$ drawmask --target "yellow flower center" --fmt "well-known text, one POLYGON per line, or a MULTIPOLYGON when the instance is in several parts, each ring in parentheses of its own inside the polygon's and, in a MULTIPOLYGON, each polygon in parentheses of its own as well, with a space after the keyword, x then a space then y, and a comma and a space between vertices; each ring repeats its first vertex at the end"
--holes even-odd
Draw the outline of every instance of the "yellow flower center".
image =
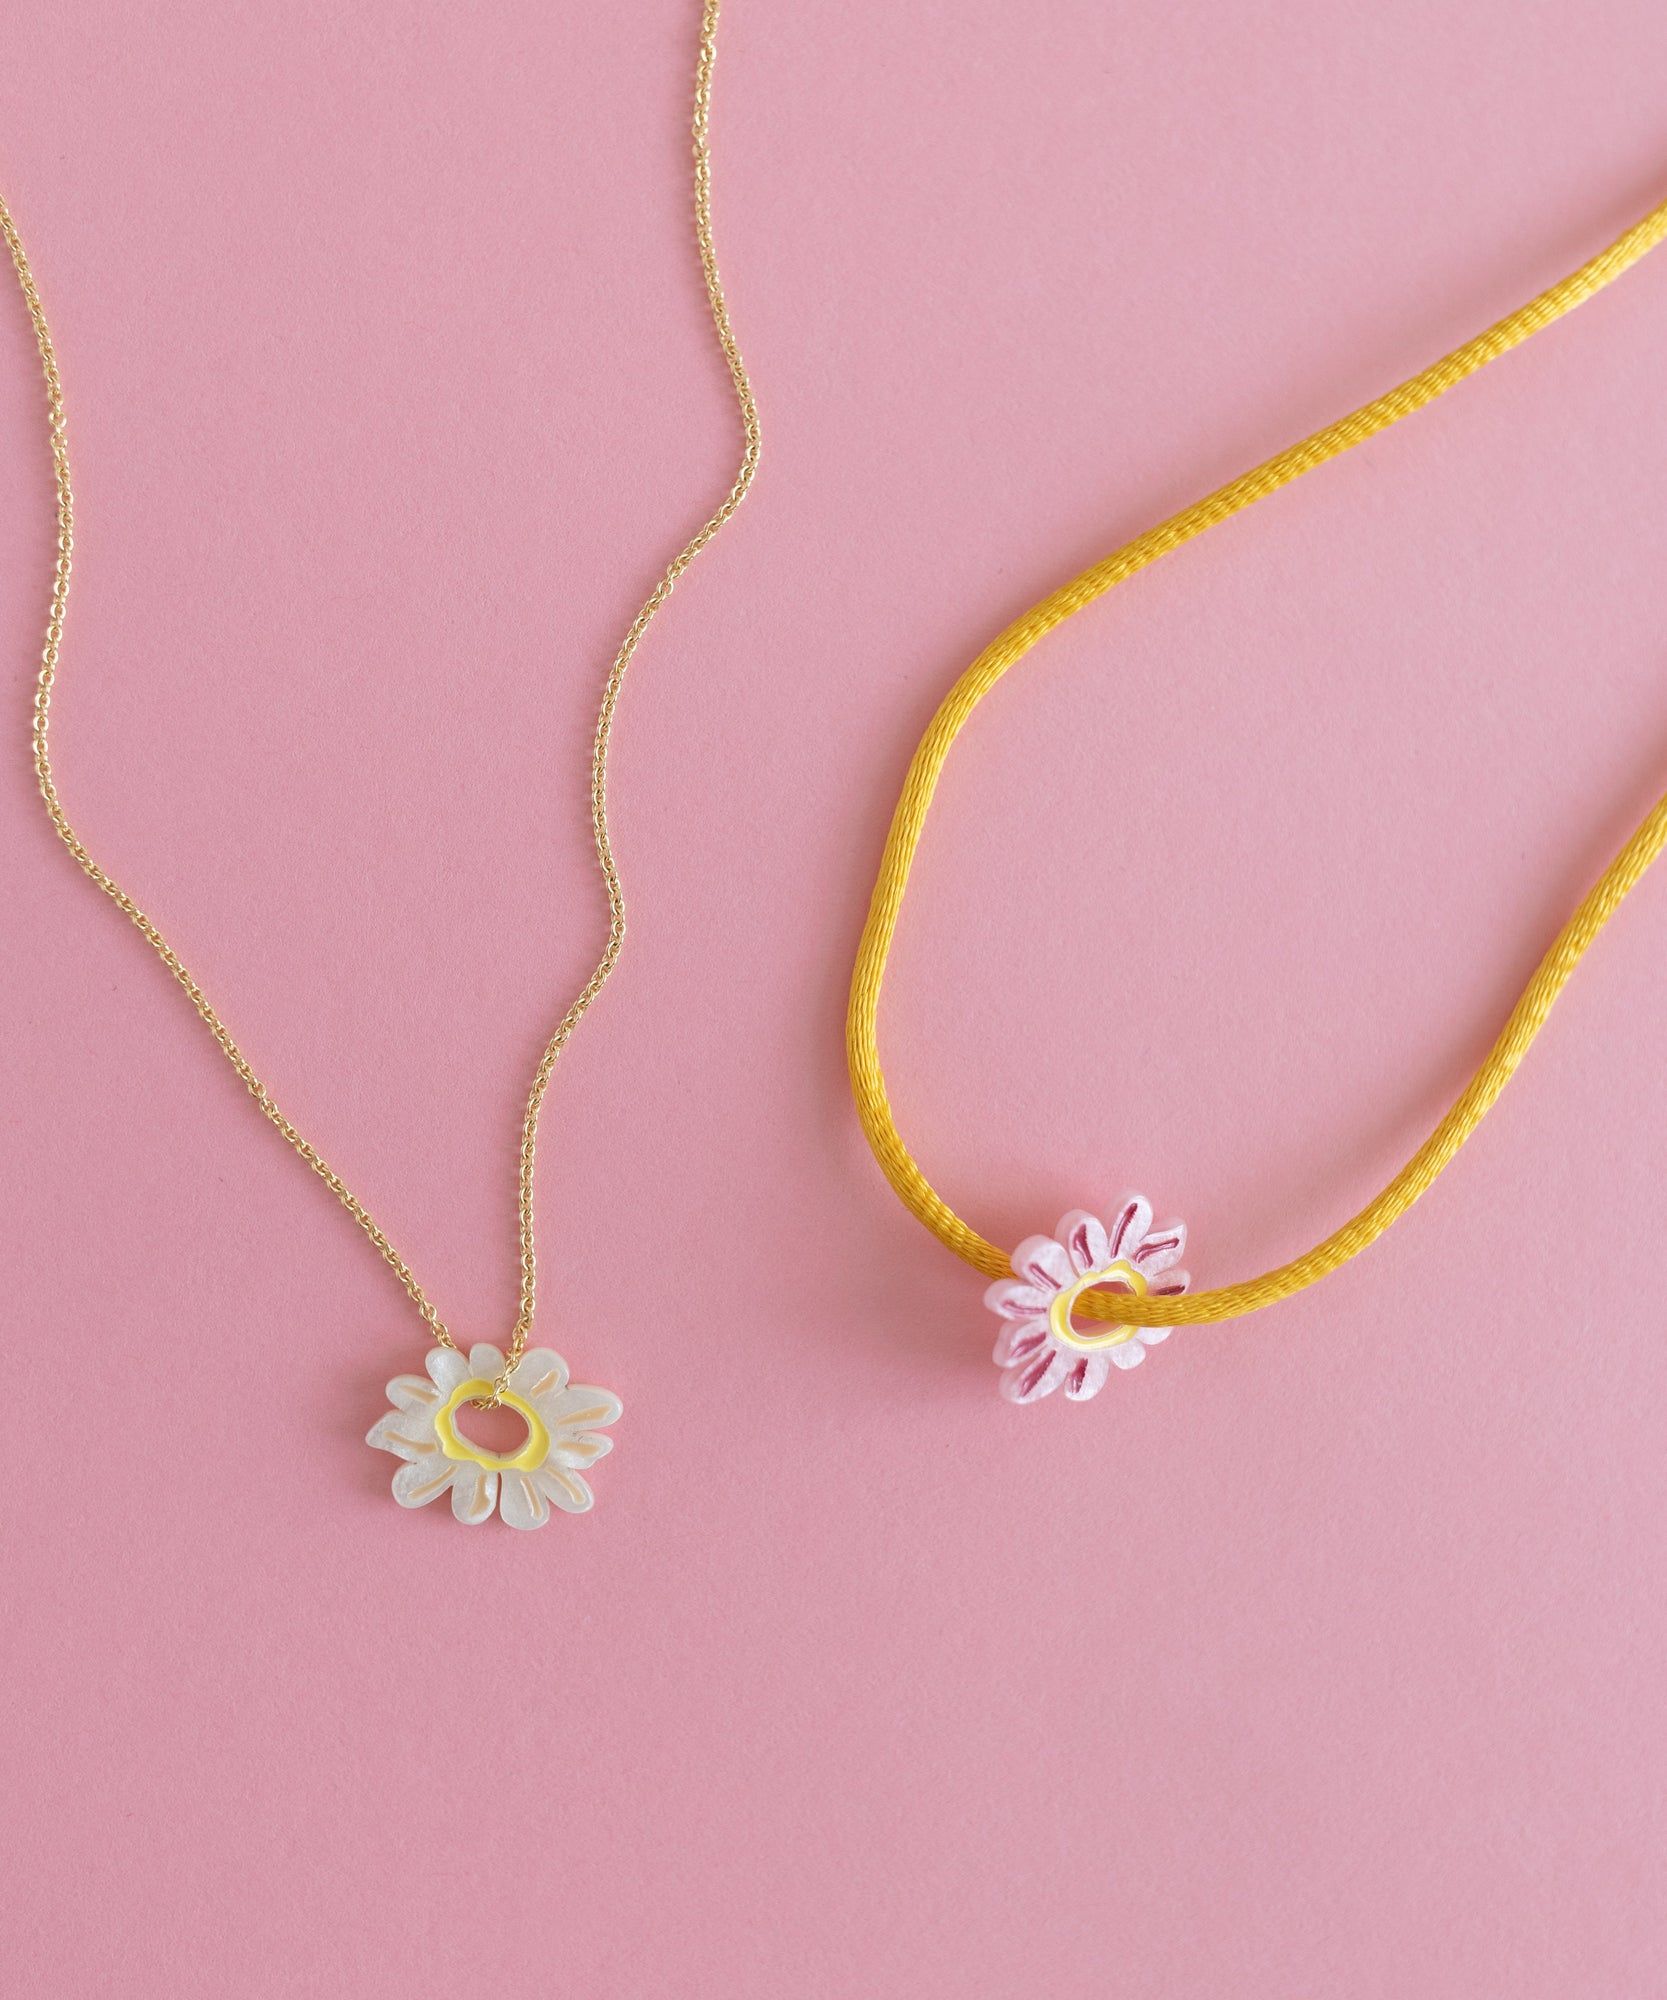
POLYGON ((495 1453, 477 1445, 457 1430, 455 1414, 463 1404, 488 1400, 494 1391, 492 1381, 473 1377, 458 1384, 434 1419, 441 1450, 448 1459, 473 1462, 489 1471, 516 1469, 531 1471, 543 1463, 551 1447, 547 1427, 529 1402, 508 1390, 501 1397, 502 1406, 514 1410, 527 1425, 527 1436, 517 1451, 507 1455, 495 1453))
POLYGON ((1144 1298, 1149 1290, 1148 1280, 1128 1262, 1120 1259, 1104 1269, 1089 1272, 1055 1295, 1048 1308, 1049 1330, 1060 1344, 1079 1351, 1092 1352, 1123 1344, 1135 1336, 1137 1329, 1127 1326, 1108 1326, 1097 1332, 1080 1331, 1072 1324, 1072 1312, 1084 1292, 1113 1283, 1121 1283, 1136 1297, 1144 1298))

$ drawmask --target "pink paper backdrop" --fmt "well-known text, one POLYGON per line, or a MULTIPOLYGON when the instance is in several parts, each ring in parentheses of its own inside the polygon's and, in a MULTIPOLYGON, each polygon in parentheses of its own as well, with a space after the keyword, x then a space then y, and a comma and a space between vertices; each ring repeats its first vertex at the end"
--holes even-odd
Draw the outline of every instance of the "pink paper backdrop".
MULTIPOLYGON (((363 1432, 424 1344, 396 1284, 256 1115, 157 966, 57 852, 31 791, 22 729, 49 564, 48 477, 34 357, 15 297, 0 306, 5 1159, 4 1986, 19 1995, 969 1996, 1608 2000, 1663 1991, 1663 1369, 1667 875, 1644 886, 1580 977, 1516 1086, 1437 1193, 1358 1266, 1277 1313, 1184 1338, 1090 1407, 1002 1405, 977 1281, 894 1204, 858 1137, 842 1076, 842 987, 905 756, 946 683, 996 625, 1084 560, 1461 339, 1606 240, 1667 188, 1667 11, 1643 0, 1220 4, 734 4, 725 25, 717 129, 721 247, 768 434, 757 496, 646 645, 618 735, 617 827, 636 919, 626 967, 560 1073, 547 1130, 545 1334, 628 1404, 595 1515, 528 1538, 395 1510, 363 1432)), ((82 533, 60 711, 64 792, 91 842, 166 924, 292 1112, 368 1198, 463 1333, 499 1339, 512 1301, 511 1156, 525 1072, 601 935, 582 772, 599 672, 657 565, 728 478, 736 440, 691 260, 682 136, 695 6, 59 4, 13 10, 0 80, 0 167, 54 314, 71 396, 82 533)), ((1662 783, 1667 761, 1667 256, 1428 415, 1236 523, 1078 621, 989 701, 950 770, 902 934, 882 1029, 903 1128, 950 1199, 1004 1241, 1138 1184, 1191 1223, 1200 1281, 1239 1277, 1309 1243, 1375 1187, 1444 1108, 1558 921, 1662 783)))

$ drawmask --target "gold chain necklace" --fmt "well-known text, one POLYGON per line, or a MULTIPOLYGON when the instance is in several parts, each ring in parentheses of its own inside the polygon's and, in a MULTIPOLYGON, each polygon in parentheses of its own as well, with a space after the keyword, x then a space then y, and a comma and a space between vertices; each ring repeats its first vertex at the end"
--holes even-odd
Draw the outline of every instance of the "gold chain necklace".
POLYGON ((180 987, 264 1115, 335 1196, 395 1273, 438 1345, 428 1358, 428 1378, 407 1375, 388 1386, 394 1411, 373 1429, 370 1441, 403 1459, 393 1487, 402 1504, 421 1505, 449 1490, 459 1519, 484 1521, 497 1503, 512 1526, 542 1526, 550 1504, 580 1512, 592 1503, 582 1472, 612 1441, 599 1434, 621 1408, 611 1394, 568 1384, 565 1363, 549 1350, 528 1351, 537 1297, 535 1206, 536 1156, 541 1113, 558 1058, 619 961, 625 938, 625 903, 607 813, 608 752, 619 697, 637 646, 678 580, 741 506, 757 472, 762 437, 753 392, 731 325, 712 235, 709 124, 720 0, 704 0, 696 66, 691 127, 695 232, 710 316, 731 378, 745 439, 741 462, 723 499, 665 568, 627 630, 605 677, 594 734, 590 773, 592 838, 608 896, 609 926, 605 946, 590 976, 556 1024, 537 1063, 527 1095, 517 1156, 519 1299, 507 1352, 478 1343, 466 1358, 411 1268, 358 1196, 284 1112, 160 927, 90 854, 60 801, 48 735, 72 571, 74 515, 64 395, 54 341, 21 237, 2 198, 0 223, 32 325, 46 390, 57 517, 56 559, 33 709, 33 755, 38 784, 55 831, 79 869, 136 927, 180 987), (527 1439, 514 1453, 486 1451, 458 1431, 455 1414, 464 1405, 510 1405, 527 1425, 527 1439))

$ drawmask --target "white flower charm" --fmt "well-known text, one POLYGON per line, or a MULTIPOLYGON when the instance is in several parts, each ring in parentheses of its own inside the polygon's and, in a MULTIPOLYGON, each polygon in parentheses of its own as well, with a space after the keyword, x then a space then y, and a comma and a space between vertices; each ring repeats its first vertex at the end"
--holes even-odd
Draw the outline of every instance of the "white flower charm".
POLYGON ((1085 1401, 1100 1392, 1112 1366, 1131 1370, 1145 1359, 1146 1349, 1167 1339, 1169 1327, 1122 1327, 1096 1320, 1079 1332, 1073 1326, 1071 1314, 1082 1294, 1092 1288, 1125 1291, 1137 1297, 1178 1295, 1188 1290, 1189 1274, 1175 1267, 1185 1247, 1186 1227, 1177 1221, 1154 1229, 1152 1207, 1142 1196, 1127 1195, 1109 1228, 1087 1212, 1073 1210, 1061 1219, 1055 1236, 1036 1235, 1019 1244, 1010 1261, 1016 1277, 991 1284, 984 1302, 1004 1322, 992 1356, 1003 1372, 1001 1391, 1012 1402, 1030 1404, 1063 1385, 1067 1398, 1085 1401))
POLYGON ((392 1408, 368 1433, 368 1443, 405 1461, 393 1475, 392 1494, 403 1507, 421 1507, 449 1489, 455 1518, 476 1526, 490 1517, 496 1505, 507 1525, 521 1530, 542 1527, 553 1505, 572 1514, 590 1510, 595 1498, 581 1471, 612 1449, 613 1439, 598 1433, 621 1415, 620 1399, 604 1389, 569 1384, 566 1362, 548 1348, 525 1352, 501 1401, 527 1424, 527 1436, 516 1451, 497 1453, 476 1444, 458 1429, 455 1417, 463 1405, 488 1397, 506 1362, 499 1348, 480 1342, 466 1356, 449 1347, 435 1347, 427 1356, 427 1377, 405 1374, 386 1385, 392 1408))

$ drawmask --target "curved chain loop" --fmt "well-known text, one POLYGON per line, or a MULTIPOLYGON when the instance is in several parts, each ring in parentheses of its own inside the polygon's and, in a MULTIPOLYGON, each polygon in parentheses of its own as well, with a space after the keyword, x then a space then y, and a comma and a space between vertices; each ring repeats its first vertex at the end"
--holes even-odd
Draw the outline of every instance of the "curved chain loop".
MULTIPOLYGON (((605 679, 593 742, 590 792, 594 844, 607 892, 609 927, 603 954, 547 1043, 534 1072, 523 1119, 518 1159, 519 1303, 504 1370, 489 1400, 498 1402, 528 1342, 536 1306, 535 1169, 540 1116, 557 1059, 619 961, 625 937, 625 904, 607 816, 608 751, 615 713, 627 671, 643 635, 676 583, 742 504, 756 474, 762 444, 752 388, 733 332, 714 247, 711 206, 710 111, 720 0, 703 0, 691 127, 695 231, 707 300, 741 417, 745 445, 739 468, 722 501, 666 567, 626 633, 605 679)), ((0 198, 0 228, 16 272, 38 350, 48 405, 57 530, 48 619, 34 695, 32 731, 34 765, 40 792, 57 835, 80 870, 138 930, 179 986, 266 1118, 334 1195, 393 1271, 436 1340, 449 1348, 457 1343, 411 1268, 345 1181, 287 1117, 183 961, 155 922, 87 850, 60 800, 51 756, 49 726, 65 623, 74 551, 74 505, 61 374, 47 316, 19 233, 6 203, 0 198)))

